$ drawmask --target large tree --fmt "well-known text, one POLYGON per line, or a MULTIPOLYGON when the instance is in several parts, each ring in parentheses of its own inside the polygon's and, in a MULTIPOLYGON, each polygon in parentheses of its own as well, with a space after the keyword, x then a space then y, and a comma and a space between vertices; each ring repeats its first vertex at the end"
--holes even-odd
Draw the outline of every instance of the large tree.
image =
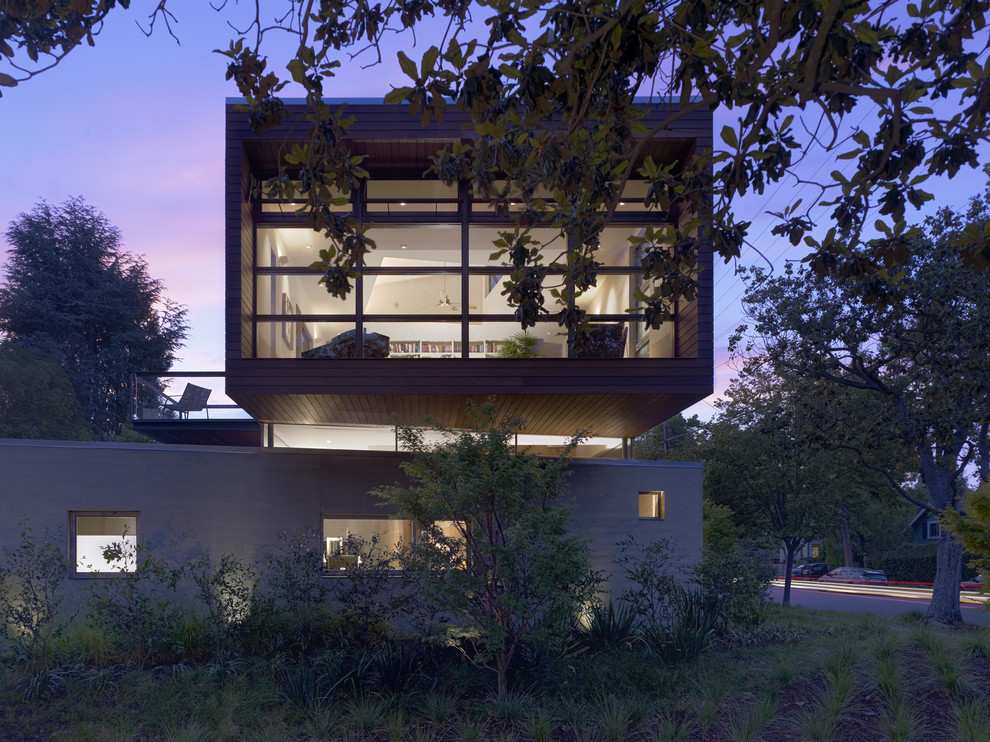
POLYGON ((137 370, 168 371, 186 334, 185 308, 166 298, 162 282, 149 276, 145 259, 124 252, 120 233, 103 214, 77 197, 57 206, 42 202, 29 213, 22 213, 10 224, 5 236, 10 246, 4 279, 0 289, 0 331, 6 335, 6 342, 35 350, 57 363, 69 377, 90 434, 99 439, 114 439, 119 433, 130 412, 130 372, 137 370))
POLYGON ((750 358, 719 404, 719 413, 708 425, 708 436, 698 450, 705 463, 705 494, 716 504, 729 507, 734 512, 742 534, 781 546, 785 555, 783 604, 789 603, 794 554, 805 543, 841 525, 851 503, 873 484, 871 473, 858 471, 848 453, 825 450, 817 441, 813 421, 809 417, 809 400, 823 391, 808 383, 776 377, 761 358, 750 358))
MULTIPOLYGON (((974 471, 985 480, 990 462, 987 441, 990 413, 990 276, 967 269, 965 252, 956 245, 970 233, 985 231, 990 223, 990 191, 973 201, 968 212, 961 215, 945 210, 927 222, 925 234, 910 243, 910 260, 903 274, 888 285, 888 298, 880 303, 854 285, 819 279, 803 269, 776 276, 757 275, 744 298, 754 325, 748 344, 773 359, 779 373, 819 379, 837 392, 852 388, 868 395, 872 411, 868 416, 838 403, 821 407, 821 428, 829 430, 830 445, 853 450, 861 463, 880 472, 904 499, 939 515, 957 510, 974 471), (903 469, 890 467, 878 454, 877 442, 899 442, 911 451, 916 465, 914 481, 903 469), (910 485, 919 478, 924 487, 921 495, 910 485)), ((948 625, 959 621, 959 586, 962 546, 946 528, 938 541, 937 573, 927 620, 948 625)))
POLYGON ((633 440, 632 445, 633 458, 645 460, 688 460, 695 459, 694 450, 700 440, 703 425, 696 414, 687 419, 680 412, 660 425, 655 427, 633 440))
MULTIPOLYGON (((930 198, 921 185, 927 175, 954 175, 961 167, 977 165, 977 148, 988 141, 990 97, 986 0, 761 0, 616 0, 610 3, 549 0, 325 0, 255 0, 253 20, 239 27, 224 54, 229 58, 227 74, 246 99, 246 111, 258 132, 279 123, 285 110, 281 94, 304 95, 312 113, 298 130, 306 143, 291 147, 283 173, 263 186, 277 195, 304 200, 314 228, 325 232, 335 246, 323 254, 324 284, 336 296, 348 293, 363 254, 374 247, 359 219, 344 218, 332 202, 368 175, 346 145, 349 111, 323 99, 334 94, 334 78, 357 64, 375 65, 395 45, 408 47, 397 59, 409 83, 395 88, 385 99, 409 104, 410 116, 427 122, 452 108, 469 112, 472 122, 464 143, 436 154, 435 172, 446 181, 464 181, 502 211, 515 201, 517 226, 504 234, 508 296, 523 327, 544 312, 542 285, 550 265, 566 271, 559 322, 574 329, 584 320, 569 300, 596 285, 598 235, 624 195, 623 187, 629 178, 645 178, 651 183, 644 201, 668 224, 640 235, 645 288, 639 299, 646 322, 656 326, 670 317, 676 299, 695 295, 699 251, 706 243, 727 260, 738 255, 750 223, 733 215, 733 199, 780 183, 805 185, 800 162, 815 150, 850 161, 812 184, 812 197, 780 204, 776 232, 811 245, 815 272, 853 278, 878 295, 887 289, 878 274, 907 260, 905 210, 930 198), (694 112, 739 111, 713 148, 690 160, 666 163, 643 157, 652 139, 663 138, 694 112), (554 224, 567 239, 567 253, 530 241, 527 228, 537 222, 554 224), (669 112, 649 130, 642 124, 642 96, 669 112), (864 242, 860 233, 877 215, 889 221, 886 234, 864 242), (821 203, 831 206, 824 230, 812 220, 821 203)), ((85 37, 114 3, 87 0, 27 1, 28 13, 0 22, 0 49, 9 61, 85 37), (42 31, 43 44, 31 40, 36 28, 42 31)), ((984 268, 990 261, 990 235, 978 234, 964 244, 961 257, 984 268)), ((169 22, 177 4, 159 0, 149 19, 169 22)))

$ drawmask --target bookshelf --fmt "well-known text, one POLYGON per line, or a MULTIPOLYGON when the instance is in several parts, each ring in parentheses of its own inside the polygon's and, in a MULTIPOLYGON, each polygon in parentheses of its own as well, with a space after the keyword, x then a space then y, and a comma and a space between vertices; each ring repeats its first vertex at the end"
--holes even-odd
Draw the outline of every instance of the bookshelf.
MULTIPOLYGON (((403 358, 460 358, 462 351, 462 343, 457 341, 410 340, 390 341, 390 357, 403 358)), ((501 341, 477 341, 469 343, 468 348, 469 357, 474 358, 487 357, 497 355, 502 345, 501 341)))

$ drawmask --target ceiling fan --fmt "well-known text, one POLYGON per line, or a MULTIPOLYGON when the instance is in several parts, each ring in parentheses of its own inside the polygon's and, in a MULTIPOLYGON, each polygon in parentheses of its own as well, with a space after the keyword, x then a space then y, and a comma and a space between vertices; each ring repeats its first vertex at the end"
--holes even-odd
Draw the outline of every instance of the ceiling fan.
MULTIPOLYGON (((428 310, 442 308, 448 308, 454 312, 460 312, 464 306, 463 302, 452 301, 446 291, 445 281, 446 277, 442 276, 442 285, 439 292, 439 297, 437 302, 427 306, 414 310, 414 313, 420 313, 428 310)), ((468 308, 473 310, 479 308, 472 304, 467 304, 468 308)))

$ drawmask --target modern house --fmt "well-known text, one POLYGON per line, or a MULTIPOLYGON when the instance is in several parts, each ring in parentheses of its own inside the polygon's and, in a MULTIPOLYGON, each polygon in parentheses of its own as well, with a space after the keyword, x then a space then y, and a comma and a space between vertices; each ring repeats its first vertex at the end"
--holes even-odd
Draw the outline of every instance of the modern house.
MULTIPOLYGON (((326 241, 289 202, 253 196, 250 184, 276 174, 305 114, 302 104, 290 104, 285 125, 256 137, 235 101, 228 101, 226 144, 226 393, 252 420, 205 420, 194 411, 169 418, 139 403, 134 427, 172 446, 11 442, 0 445, 0 463, 7 476, 0 543, 9 543, 23 514, 35 528, 65 526, 74 556, 124 529, 146 547, 182 557, 206 549, 252 559, 273 546, 277 532, 310 528, 320 533, 330 555, 346 534, 379 535, 384 542, 411 537, 411 529, 375 504, 367 491, 402 478, 394 425, 432 418, 452 428, 464 428, 466 403, 495 397, 499 410, 527 421, 520 444, 551 452, 579 428, 593 436, 576 454, 571 481, 575 528, 590 537, 598 568, 611 570, 616 541, 630 533, 642 541, 670 538, 686 562, 701 556, 701 465, 626 460, 629 440, 708 395, 713 389, 712 255, 703 253, 698 299, 678 303, 672 320, 653 330, 635 312, 635 293, 643 281, 638 253, 627 237, 667 218, 686 218, 643 210, 644 182, 631 182, 601 240, 599 282, 577 302, 598 332, 611 340, 611 356, 582 354, 550 316, 537 323, 532 357, 500 357, 501 348, 521 330, 502 294, 507 265, 490 257, 497 232, 512 226, 512 213, 497 213, 464 183, 449 185, 427 175, 430 154, 470 137, 465 118, 453 113, 423 128, 402 107, 352 100, 347 109, 355 118, 346 143, 371 175, 341 208, 369 223, 377 248, 366 257, 347 299, 335 299, 318 282, 320 272, 309 267, 326 241)), ((655 161, 681 163, 711 145, 711 114, 689 115, 644 149, 655 161)), ((532 230, 542 242, 567 245, 549 224, 532 230)), ((675 103, 653 105, 647 119, 667 117, 675 103)), ((80 577, 94 572, 71 557, 80 577)))

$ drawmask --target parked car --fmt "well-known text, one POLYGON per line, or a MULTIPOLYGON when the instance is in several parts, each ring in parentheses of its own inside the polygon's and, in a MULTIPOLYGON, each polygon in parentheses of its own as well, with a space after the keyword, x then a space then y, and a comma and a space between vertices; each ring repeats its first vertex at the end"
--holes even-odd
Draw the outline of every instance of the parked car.
POLYGON ((829 572, 829 566, 825 563, 811 563, 797 566, 792 571, 792 576, 797 578, 818 579, 829 572))
POLYGON ((961 590, 974 591, 978 591, 983 589, 985 585, 985 581, 983 576, 979 575, 974 578, 969 580, 965 580, 960 584, 961 590))
POLYGON ((886 574, 881 570, 876 570, 853 567, 838 567, 819 578, 819 582, 829 582, 859 584, 860 583, 878 583, 887 584, 887 579, 886 574))

